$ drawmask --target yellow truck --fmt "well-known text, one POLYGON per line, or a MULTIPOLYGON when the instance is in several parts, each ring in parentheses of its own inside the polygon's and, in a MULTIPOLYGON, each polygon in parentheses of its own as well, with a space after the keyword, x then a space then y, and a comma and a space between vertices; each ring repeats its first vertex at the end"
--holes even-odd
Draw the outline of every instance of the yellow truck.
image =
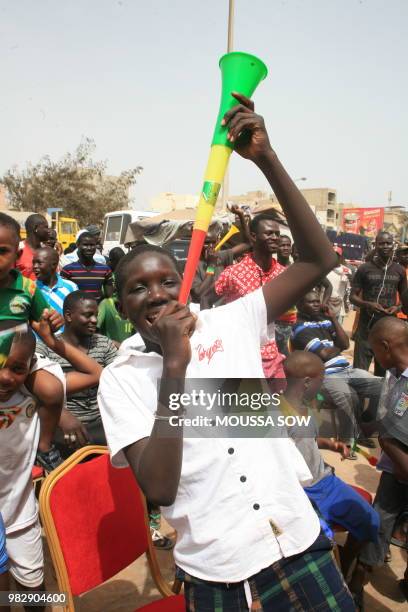
MULTIPOLYGON (((54 211, 50 213, 43 213, 47 220, 51 228, 55 229, 57 233, 57 239, 62 245, 64 249, 70 244, 75 241, 77 232, 79 231, 79 226, 77 220, 74 218, 66 217, 58 211, 54 211)), ((34 213, 30 211, 20 211, 8 210, 4 211, 18 221, 20 228, 20 233, 22 241, 26 238, 25 221, 29 215, 34 213)))
POLYGON ((58 240, 62 245, 64 250, 72 243, 76 241, 76 235, 79 230, 79 226, 77 220, 74 218, 66 217, 61 215, 57 212, 51 213, 51 219, 50 223, 52 228, 56 230, 57 234, 58 240))

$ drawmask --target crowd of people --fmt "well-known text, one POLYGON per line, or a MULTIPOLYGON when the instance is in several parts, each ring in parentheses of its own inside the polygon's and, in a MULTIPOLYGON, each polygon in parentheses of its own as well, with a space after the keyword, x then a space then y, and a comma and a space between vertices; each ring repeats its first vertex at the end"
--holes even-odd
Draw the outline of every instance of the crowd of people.
MULTIPOLYGON (((161 511, 177 533, 174 554, 177 579, 184 584, 186 610, 363 610, 363 588, 370 570, 386 562, 395 524, 408 510, 408 329, 404 312, 408 312, 407 272, 408 246, 395 247, 392 235, 380 231, 368 259, 355 270, 343 260, 341 249, 334 249, 305 200, 273 151, 263 122, 250 101, 236 93, 237 105, 223 117, 236 152, 257 165, 281 203, 290 230, 285 234, 273 214, 261 213, 250 219, 237 207, 233 208, 240 231, 240 241, 217 252, 218 232, 213 227, 207 236, 187 307, 178 302, 182 270, 169 250, 142 242, 127 252, 115 247, 106 259, 102 254, 99 228, 93 224, 78 234, 76 244, 63 253, 44 216, 33 213, 26 220, 27 239, 21 244, 19 226, 8 214, 0 213, 0 592, 10 589, 10 574, 21 591, 44 589, 44 565, 40 524, 30 475, 34 462, 50 473, 76 449, 87 444, 108 445, 115 467, 130 466, 147 500, 153 542, 157 548, 172 549, 174 542, 160 532, 161 511), (195 391, 198 380, 208 389, 219 392, 221 381, 259 380, 271 398, 278 393, 280 413, 309 418, 307 424, 288 426, 271 436, 189 435, 186 421, 190 410, 172 401, 195 391), (346 461, 356 459, 356 445, 376 447, 376 438, 381 448, 379 488, 373 505, 336 475, 319 450, 338 452, 346 461), (354 364, 346 354, 351 340, 342 325, 353 305, 356 309, 354 364), (334 415, 335 431, 324 438, 316 421, 316 406, 334 415), (337 565, 333 553, 335 525, 349 532, 337 565), (374 374, 368 371, 374 358, 374 374)), ((408 569, 399 584, 408 600, 408 569)))

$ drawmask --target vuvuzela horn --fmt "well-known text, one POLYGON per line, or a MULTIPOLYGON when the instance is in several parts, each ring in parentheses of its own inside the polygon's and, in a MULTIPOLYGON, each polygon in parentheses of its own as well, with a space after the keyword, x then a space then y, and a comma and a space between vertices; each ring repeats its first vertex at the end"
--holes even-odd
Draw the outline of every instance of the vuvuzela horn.
POLYGON ((206 170, 204 177, 204 182, 198 205, 179 298, 181 303, 186 305, 205 239, 228 163, 233 147, 227 138, 228 126, 222 126, 221 122, 226 112, 237 104, 237 100, 232 96, 230 92, 239 92, 247 97, 251 97, 257 86, 267 76, 267 69, 264 63, 255 56, 240 52, 232 52, 221 57, 219 64, 221 69, 222 77, 222 90, 220 106, 206 170))
POLYGON ((240 232, 240 230, 233 224, 232 223, 231 227, 221 240, 218 242, 214 249, 214 251, 218 251, 233 235, 240 232))

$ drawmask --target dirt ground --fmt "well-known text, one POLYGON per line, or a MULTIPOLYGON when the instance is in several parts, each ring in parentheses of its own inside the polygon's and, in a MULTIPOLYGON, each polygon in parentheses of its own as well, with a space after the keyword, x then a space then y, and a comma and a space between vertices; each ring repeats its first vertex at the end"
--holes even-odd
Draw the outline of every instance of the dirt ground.
MULTIPOLYGON (((132 612, 139 607, 158 598, 159 594, 150 577, 146 561, 142 557, 116 576, 104 584, 76 600, 76 610, 82 612, 132 612)), ((383 612, 387 611, 400 612, 408 610, 408 604, 399 590, 397 582, 403 576, 407 561, 407 553, 396 546, 391 546, 391 562, 376 570, 366 588, 366 610, 370 612, 383 612)), ((368 490, 374 495, 378 484, 379 476, 378 472, 368 464, 366 459, 359 455, 356 461, 341 461, 339 455, 328 451, 324 451, 326 461, 335 467, 337 475, 350 484, 355 484, 368 490)), ((174 577, 174 564, 171 552, 159 551, 157 555, 162 572, 167 581, 171 583, 174 577)), ((51 591, 57 590, 54 574, 45 541, 46 555, 46 588, 51 591)), ((350 332, 352 324, 352 314, 345 321, 345 328, 350 332)), ((163 533, 174 535, 170 528, 164 524, 163 533)), ((344 539, 341 533, 338 537, 339 544, 344 539)), ((352 346, 348 353, 352 355, 352 346)), ((379 454, 377 449, 374 453, 379 454)), ((56 607, 52 610, 60 609, 56 607)))

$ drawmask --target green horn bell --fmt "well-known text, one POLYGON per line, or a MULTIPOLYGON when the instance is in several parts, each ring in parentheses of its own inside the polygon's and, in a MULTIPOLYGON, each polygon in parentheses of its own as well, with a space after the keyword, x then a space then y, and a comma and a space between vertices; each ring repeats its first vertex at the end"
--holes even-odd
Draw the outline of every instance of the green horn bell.
POLYGON ((219 112, 213 137, 212 144, 224 145, 233 148, 233 144, 227 140, 227 136, 228 130, 227 126, 221 126, 221 122, 225 113, 239 102, 230 93, 234 91, 250 98, 259 84, 267 75, 267 68, 263 62, 255 56, 241 52, 233 52, 222 56, 219 62, 222 75, 222 92, 219 112))

